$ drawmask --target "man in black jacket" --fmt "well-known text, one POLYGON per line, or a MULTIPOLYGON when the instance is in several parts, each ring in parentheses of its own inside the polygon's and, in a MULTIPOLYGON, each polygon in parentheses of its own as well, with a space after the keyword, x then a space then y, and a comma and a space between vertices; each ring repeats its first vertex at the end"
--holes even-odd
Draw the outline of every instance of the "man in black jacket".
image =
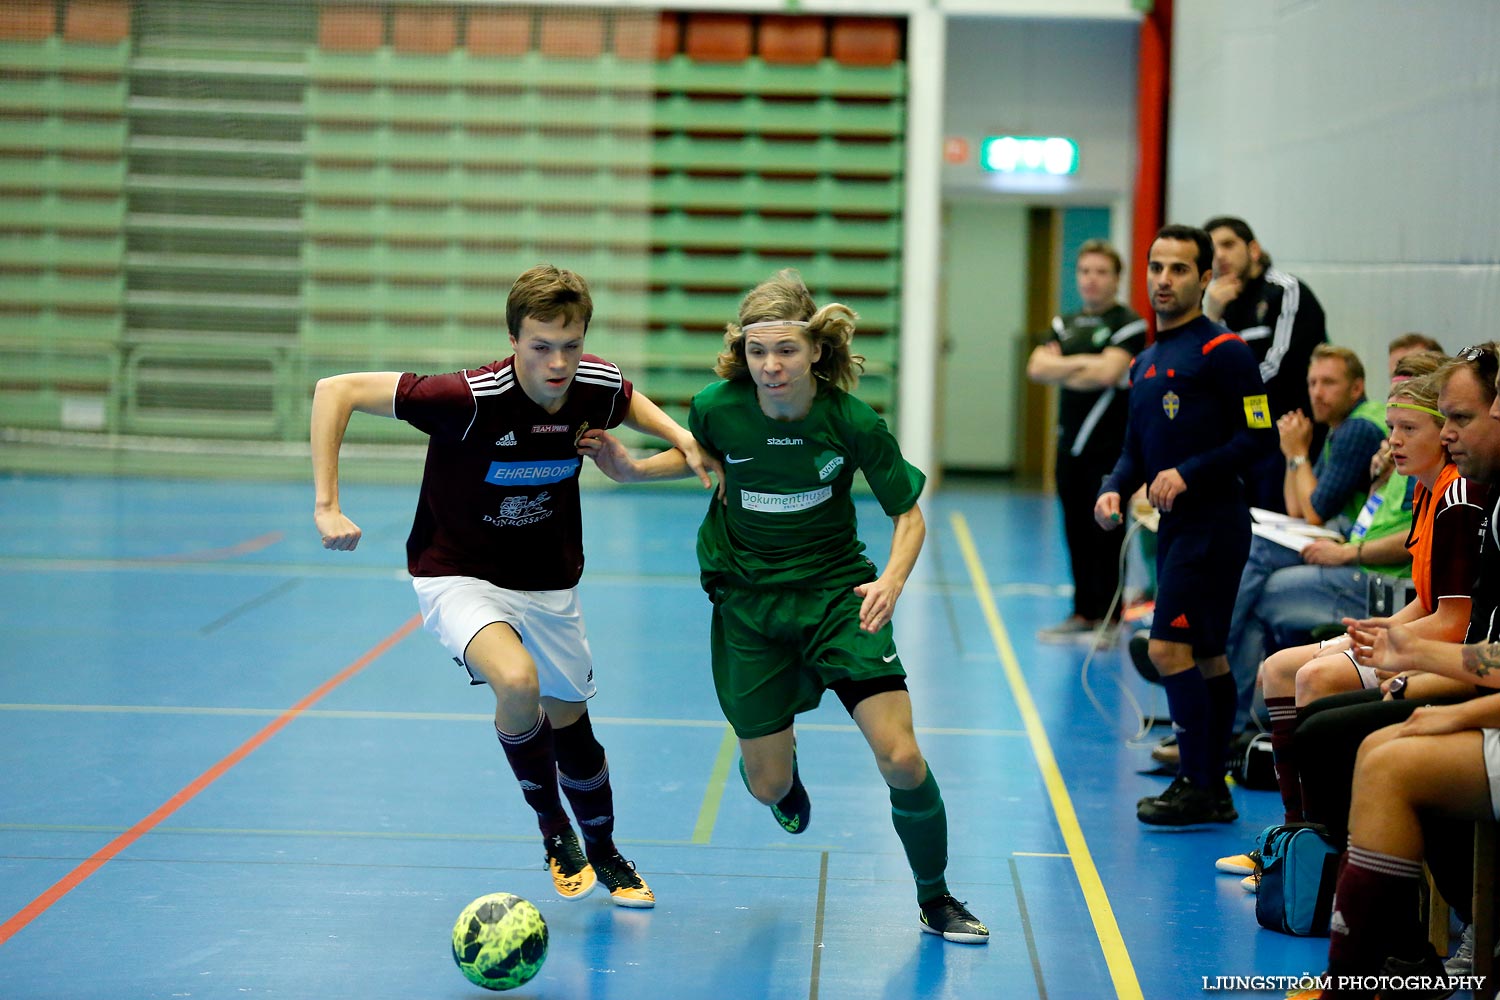
MULTIPOLYGON (((1274 422, 1290 411, 1312 412, 1305 378, 1314 348, 1327 340, 1324 312, 1313 292, 1296 277, 1274 267, 1245 220, 1222 216, 1209 219, 1204 225, 1214 245, 1213 276, 1202 303, 1205 316, 1238 334, 1250 347, 1259 364, 1274 422)), ((1273 453, 1246 476, 1247 499, 1252 506, 1284 512, 1281 455, 1273 453)))

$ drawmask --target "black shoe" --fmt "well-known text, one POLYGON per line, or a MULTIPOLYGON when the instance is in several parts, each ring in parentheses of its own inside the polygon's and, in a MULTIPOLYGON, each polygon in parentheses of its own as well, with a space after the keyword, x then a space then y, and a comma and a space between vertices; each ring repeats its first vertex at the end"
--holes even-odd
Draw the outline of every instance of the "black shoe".
POLYGON ((946 894, 920 906, 920 928, 924 932, 942 936, 946 940, 959 943, 986 944, 989 939, 989 930, 964 905, 950 894, 946 894))
POLYGON ((1228 784, 1221 776, 1209 790, 1213 791, 1221 813, 1226 817, 1225 822, 1237 820, 1238 816, 1228 784))
POLYGON ((1140 822, 1155 826, 1184 827, 1210 823, 1228 823, 1238 818, 1231 803, 1225 803, 1220 795, 1211 788, 1200 787, 1184 776, 1180 776, 1156 799, 1145 799, 1138 803, 1137 817, 1140 822))
POLYGON ((610 892, 612 904, 633 908, 650 908, 655 906, 655 896, 636 871, 634 863, 623 858, 616 849, 606 853, 599 853, 589 859, 598 881, 610 892))
MULTIPOLYGON (((1426 982, 1432 984, 1442 983, 1449 975, 1443 963, 1430 944, 1425 943, 1421 957, 1414 959, 1404 959, 1393 956, 1387 958, 1381 969, 1381 976, 1396 978, 1410 982, 1426 982)), ((1454 995, 1457 987, 1431 985, 1425 988, 1381 992, 1381 1000, 1443 1000, 1454 995)))
POLYGON ((1179 774, 1175 776, 1172 782, 1159 793, 1144 796, 1137 800, 1137 810, 1143 807, 1148 803, 1154 803, 1162 799, 1177 796, 1182 790, 1180 786, 1189 780, 1179 774))

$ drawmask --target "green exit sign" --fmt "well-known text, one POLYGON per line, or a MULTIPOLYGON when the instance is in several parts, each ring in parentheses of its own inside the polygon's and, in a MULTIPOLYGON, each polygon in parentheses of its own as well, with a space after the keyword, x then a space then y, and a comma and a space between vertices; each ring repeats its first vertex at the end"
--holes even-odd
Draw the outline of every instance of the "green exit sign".
POLYGON ((994 136, 983 139, 980 151, 980 162, 982 169, 993 172, 1013 174, 1072 175, 1078 170, 1078 146, 1072 139, 1058 137, 1017 136, 994 136))

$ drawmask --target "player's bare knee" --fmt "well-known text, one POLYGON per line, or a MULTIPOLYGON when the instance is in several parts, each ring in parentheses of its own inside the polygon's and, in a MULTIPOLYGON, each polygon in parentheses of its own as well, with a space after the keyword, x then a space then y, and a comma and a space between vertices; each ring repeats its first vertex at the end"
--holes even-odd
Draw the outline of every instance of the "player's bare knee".
POLYGON ((876 754, 876 762, 886 783, 893 787, 907 789, 918 787, 925 775, 925 761, 917 743, 913 741, 904 741, 876 754))
POLYGON ((1152 663, 1161 674, 1166 675, 1181 673, 1192 668, 1195 664, 1190 647, 1185 644, 1151 639, 1148 648, 1148 655, 1152 663))
POLYGON ((1261 669, 1263 683, 1267 696, 1275 697, 1293 691, 1297 677, 1305 662, 1302 657, 1290 649, 1275 652, 1263 662, 1261 669))
POLYGON ((752 796, 763 805, 776 805, 791 791, 792 779, 790 772, 779 774, 749 772, 747 776, 752 796))
POLYGON ((1295 691, 1297 704, 1306 705, 1320 698, 1350 689, 1351 685, 1345 675, 1351 671, 1346 662, 1341 666, 1316 661, 1302 667, 1295 675, 1295 691))
POLYGON ((1362 741, 1357 754, 1355 768, 1355 781, 1359 782, 1363 778, 1376 780, 1383 784, 1396 784, 1402 779, 1408 763, 1408 743, 1404 744, 1397 736, 1395 727, 1386 727, 1368 736, 1362 741))
POLYGON ((502 703, 527 702, 537 702, 540 696, 539 683, 535 669, 528 664, 524 666, 518 665, 492 666, 484 671, 484 676, 498 701, 502 703))

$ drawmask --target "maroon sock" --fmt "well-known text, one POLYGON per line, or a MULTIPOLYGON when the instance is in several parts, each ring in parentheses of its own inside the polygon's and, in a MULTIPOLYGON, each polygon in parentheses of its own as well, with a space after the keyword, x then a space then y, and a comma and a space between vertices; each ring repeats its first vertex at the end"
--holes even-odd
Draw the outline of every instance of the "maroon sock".
POLYGON ((557 783, 557 769, 552 728, 545 714, 540 712, 538 722, 528 732, 520 734, 505 733, 496 726, 496 734, 527 802, 537 814, 539 827, 544 837, 549 837, 570 827, 567 815, 562 806, 557 783))
POLYGON ((1273 754, 1273 767, 1283 803, 1286 823, 1302 822, 1304 818, 1300 774, 1295 751, 1294 734, 1298 719, 1294 697, 1275 697, 1264 699, 1270 720, 1271 743, 1273 754))
POLYGON ((585 842, 585 850, 589 857, 612 854, 615 850, 612 838, 615 821, 609 772, 605 751, 594 736, 587 712, 579 720, 555 731, 555 738, 559 783, 568 800, 585 842))
POLYGON ((1416 919, 1423 862, 1380 853, 1357 847, 1351 843, 1338 879, 1330 927, 1328 976, 1377 976, 1387 956, 1401 950, 1407 936, 1422 933, 1416 919))

